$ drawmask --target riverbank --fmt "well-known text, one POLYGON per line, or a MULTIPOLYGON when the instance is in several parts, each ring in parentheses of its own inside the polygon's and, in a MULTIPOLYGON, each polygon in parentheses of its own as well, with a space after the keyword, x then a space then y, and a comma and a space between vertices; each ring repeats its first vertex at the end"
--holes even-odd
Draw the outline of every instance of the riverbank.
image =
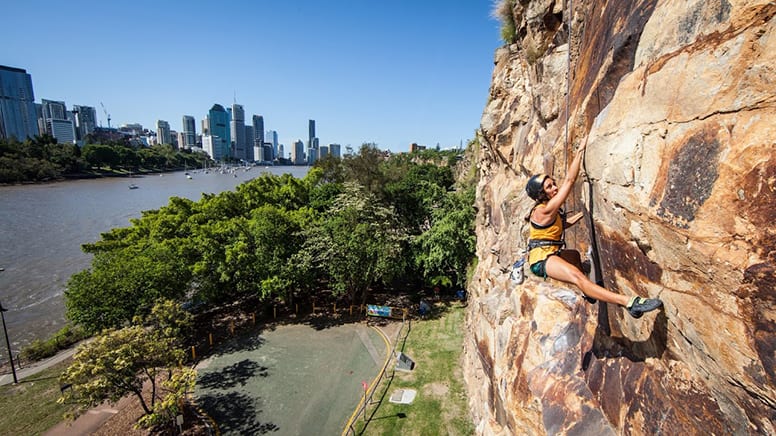
MULTIPOLYGON (((196 172, 209 171, 213 171, 217 167, 192 169, 185 166, 179 166, 168 168, 142 168, 134 170, 101 168, 77 173, 72 173, 62 174, 60 177, 37 180, 27 180, 15 182, 0 182, 0 187, 5 186, 16 186, 46 184, 78 180, 88 180, 110 178, 131 178, 165 174, 186 171, 196 172)), ((297 165, 273 164, 272 167, 297 167, 297 165)))
POLYGON ((120 177, 121 178, 128 178, 151 175, 177 172, 187 170, 183 167, 173 167, 175 168, 161 169, 157 168, 139 169, 134 171, 113 169, 95 169, 85 172, 61 174, 62 177, 38 180, 28 180, 11 183, 0 183, 0 186, 8 186, 31 185, 53 183, 75 180, 85 180, 120 177))
POLYGON ((81 244, 98 242, 102 233, 131 225, 131 220, 140 217, 143 211, 156 210, 169 204, 170 197, 184 198, 193 201, 200 201, 203 194, 219 194, 226 191, 234 191, 240 184, 267 173, 278 176, 289 174, 296 178, 303 178, 309 169, 305 166, 282 166, 254 167, 247 171, 236 171, 232 174, 220 174, 217 167, 206 174, 201 169, 193 170, 189 167, 191 178, 185 177, 183 171, 159 174, 150 171, 129 179, 125 175, 63 182, 43 183, 0 187, 0 221, 4 224, 0 229, 0 267, 6 268, 0 275, 1 304, 9 311, 4 314, 14 356, 35 339, 46 340, 66 325, 64 293, 68 279, 74 274, 91 266, 92 256, 80 250, 81 244), (138 189, 128 189, 129 183, 137 185, 138 189))

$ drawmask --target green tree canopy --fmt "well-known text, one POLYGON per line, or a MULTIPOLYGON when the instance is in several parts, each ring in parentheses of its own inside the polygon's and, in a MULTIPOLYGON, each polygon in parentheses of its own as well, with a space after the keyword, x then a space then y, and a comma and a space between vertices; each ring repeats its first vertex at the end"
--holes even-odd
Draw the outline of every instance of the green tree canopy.
POLYGON ((406 234, 392 208, 383 205, 363 187, 357 184, 346 184, 343 193, 338 196, 333 206, 322 220, 305 233, 303 249, 307 251, 310 264, 305 266, 326 272, 335 294, 346 294, 352 303, 360 294, 362 302, 367 299, 369 288, 374 284, 391 280, 396 273, 401 270, 402 264, 399 257, 406 234))

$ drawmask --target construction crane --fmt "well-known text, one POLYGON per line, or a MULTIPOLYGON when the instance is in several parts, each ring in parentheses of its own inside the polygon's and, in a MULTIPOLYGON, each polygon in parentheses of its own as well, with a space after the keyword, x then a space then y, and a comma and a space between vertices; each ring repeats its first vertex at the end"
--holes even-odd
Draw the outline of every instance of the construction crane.
POLYGON ((100 102, 100 104, 105 115, 107 119, 108 127, 109 131, 110 129, 110 124, 111 118, 102 102, 100 102))

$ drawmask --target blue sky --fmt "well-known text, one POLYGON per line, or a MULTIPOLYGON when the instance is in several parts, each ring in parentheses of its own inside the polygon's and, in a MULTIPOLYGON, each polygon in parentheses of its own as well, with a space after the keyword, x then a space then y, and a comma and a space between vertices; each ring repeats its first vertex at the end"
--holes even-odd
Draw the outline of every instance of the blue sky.
POLYGON ((416 0, 372 1, 185 1, 38 1, 32 2, 8 0, 3 6, 3 24, 0 28, 0 64, 25 69, 32 77, 36 101, 42 98, 95 107, 103 126, 108 126, 100 102, 111 116, 111 126, 137 122, 153 130, 157 119, 167 120, 173 130, 181 130, 182 115, 193 115, 198 124, 215 102, 227 107, 235 100, 245 108, 247 120, 254 114, 264 115, 266 129, 276 130, 287 151, 294 140, 307 138, 308 119, 315 119, 321 144, 338 143, 358 148, 364 142, 375 142, 381 150, 406 151, 410 143, 448 148, 472 138, 487 100, 495 49, 501 45, 498 22, 491 18, 492 1, 445 2, 416 0))

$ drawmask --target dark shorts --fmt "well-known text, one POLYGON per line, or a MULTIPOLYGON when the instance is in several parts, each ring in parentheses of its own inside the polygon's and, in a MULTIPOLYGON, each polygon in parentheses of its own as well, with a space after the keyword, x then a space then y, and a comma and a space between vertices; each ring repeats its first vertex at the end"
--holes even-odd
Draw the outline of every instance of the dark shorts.
POLYGON ((555 255, 559 255, 560 251, 553 253, 549 254, 547 258, 544 260, 533 263, 530 267, 531 272, 535 275, 544 279, 548 278, 546 271, 546 262, 549 257, 555 255))
POLYGON ((534 263, 530 267, 531 272, 535 275, 546 279, 547 278, 545 266, 546 260, 542 260, 534 263))

